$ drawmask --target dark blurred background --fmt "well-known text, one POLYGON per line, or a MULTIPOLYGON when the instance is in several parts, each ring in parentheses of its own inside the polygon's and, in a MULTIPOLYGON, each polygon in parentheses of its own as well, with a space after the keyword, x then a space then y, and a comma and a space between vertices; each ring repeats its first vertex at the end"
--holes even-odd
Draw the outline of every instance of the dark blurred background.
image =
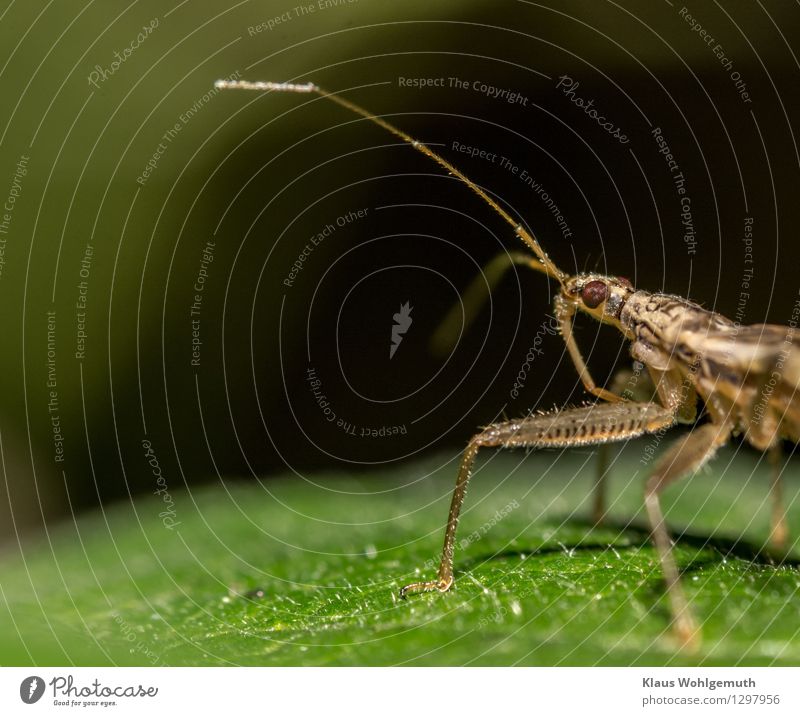
MULTIPOLYGON (((515 2, 323 0, 305 5, 275 2, 106 2, 9 3, 0 11, 2 116, 0 143, 0 308, 3 326, 0 419, 3 464, 2 535, 132 494, 226 479, 267 479, 274 474, 336 472, 365 475, 439 450, 455 454, 479 424, 586 399, 550 321, 553 286, 535 272, 510 273, 450 353, 437 357, 428 347, 436 326, 484 264, 500 252, 522 248, 509 227, 452 177, 380 129, 313 95, 217 92, 217 78, 316 82, 382 115, 446 156, 529 226, 559 265, 568 272, 591 269, 627 276, 640 288, 679 293, 746 323, 787 322, 798 294, 798 78, 797 5, 788 3, 515 2), (409 302, 411 322, 391 358, 393 317, 409 302), (615 138, 586 110, 589 103, 628 139, 615 138), (671 169, 653 133, 658 128, 675 160, 671 169), (484 159, 455 150, 453 142, 485 152, 484 159), (305 251, 300 272, 291 269, 305 251)), ((620 335, 579 320, 578 338, 599 381, 629 361, 620 335)))

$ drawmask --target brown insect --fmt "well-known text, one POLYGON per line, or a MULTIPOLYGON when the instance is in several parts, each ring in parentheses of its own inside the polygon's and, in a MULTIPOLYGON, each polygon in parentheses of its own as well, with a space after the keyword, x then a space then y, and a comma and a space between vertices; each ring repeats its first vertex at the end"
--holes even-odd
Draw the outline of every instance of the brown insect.
MULTIPOLYGON (((757 450, 768 451, 773 469, 771 492, 773 500, 771 542, 783 548, 788 535, 780 497, 779 466, 781 439, 800 441, 800 349, 793 340, 800 311, 799 301, 789 326, 767 325, 741 326, 682 297, 636 290, 627 279, 594 273, 567 275, 552 262, 533 235, 452 164, 398 128, 336 94, 332 94, 312 84, 282 84, 266 82, 220 81, 216 87, 315 93, 375 123, 406 142, 459 179, 510 224, 533 255, 513 253, 504 268, 520 264, 544 273, 561 286, 553 308, 568 352, 586 390, 599 399, 597 403, 489 425, 470 440, 463 455, 450 508, 437 578, 407 585, 400 590, 401 598, 415 592, 446 591, 452 586, 455 537, 460 512, 477 452, 484 447, 528 448, 600 445, 661 431, 677 423, 695 423, 699 399, 703 403, 708 420, 674 443, 655 465, 645 485, 645 505, 666 584, 674 628, 682 644, 697 645, 700 633, 681 585, 659 499, 665 487, 698 470, 733 436, 740 435, 757 450), (631 342, 630 354, 647 367, 657 400, 631 401, 594 383, 573 335, 573 320, 578 311, 617 328, 631 342)), ((595 517, 601 519, 604 507, 602 469, 596 486, 595 517)))

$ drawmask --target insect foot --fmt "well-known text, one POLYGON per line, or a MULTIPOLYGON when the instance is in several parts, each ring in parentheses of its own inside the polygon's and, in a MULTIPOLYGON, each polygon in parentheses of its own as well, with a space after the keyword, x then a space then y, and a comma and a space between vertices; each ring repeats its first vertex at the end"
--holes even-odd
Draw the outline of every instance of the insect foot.
POLYGON ((699 649, 702 642, 701 631, 690 612, 685 611, 678 615, 674 624, 674 633, 678 643, 678 648, 689 653, 696 653, 699 649))
POLYGON ((452 585, 454 580, 451 576, 449 579, 439 579, 434 581, 413 583, 405 586, 399 590, 399 595, 401 599, 405 599, 410 594, 421 593, 431 591, 436 591, 445 592, 449 590, 452 585))

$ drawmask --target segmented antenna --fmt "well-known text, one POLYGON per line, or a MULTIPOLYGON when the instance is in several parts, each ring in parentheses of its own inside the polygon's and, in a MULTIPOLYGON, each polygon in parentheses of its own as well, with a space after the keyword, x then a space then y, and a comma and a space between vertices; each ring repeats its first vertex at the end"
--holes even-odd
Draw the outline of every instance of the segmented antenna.
POLYGON ((237 80, 218 80, 214 86, 219 89, 234 89, 304 93, 316 94, 371 121, 410 145, 415 149, 434 161, 466 185, 502 217, 507 223, 513 227, 516 234, 534 253, 541 264, 531 263, 531 267, 540 270, 563 285, 566 276, 552 261, 533 236, 480 187, 448 161, 432 150, 400 129, 381 118, 374 115, 358 105, 337 95, 331 93, 312 83, 303 84, 237 80))

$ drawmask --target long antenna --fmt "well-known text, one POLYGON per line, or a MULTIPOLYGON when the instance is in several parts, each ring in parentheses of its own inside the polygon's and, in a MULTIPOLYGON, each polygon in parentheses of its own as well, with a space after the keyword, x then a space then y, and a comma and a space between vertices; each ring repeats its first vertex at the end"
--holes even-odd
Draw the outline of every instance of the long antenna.
POLYGON ((432 150, 400 129, 381 118, 374 115, 358 105, 337 95, 331 93, 312 83, 300 84, 237 80, 218 80, 214 86, 219 89, 238 89, 258 91, 272 91, 316 94, 337 104, 373 122, 407 143, 418 151, 434 161, 467 186, 500 215, 507 223, 513 227, 516 234, 534 253, 541 263, 531 263, 530 267, 540 270, 563 285, 565 280, 565 275, 551 260, 535 238, 517 221, 481 188, 448 161, 432 150))

